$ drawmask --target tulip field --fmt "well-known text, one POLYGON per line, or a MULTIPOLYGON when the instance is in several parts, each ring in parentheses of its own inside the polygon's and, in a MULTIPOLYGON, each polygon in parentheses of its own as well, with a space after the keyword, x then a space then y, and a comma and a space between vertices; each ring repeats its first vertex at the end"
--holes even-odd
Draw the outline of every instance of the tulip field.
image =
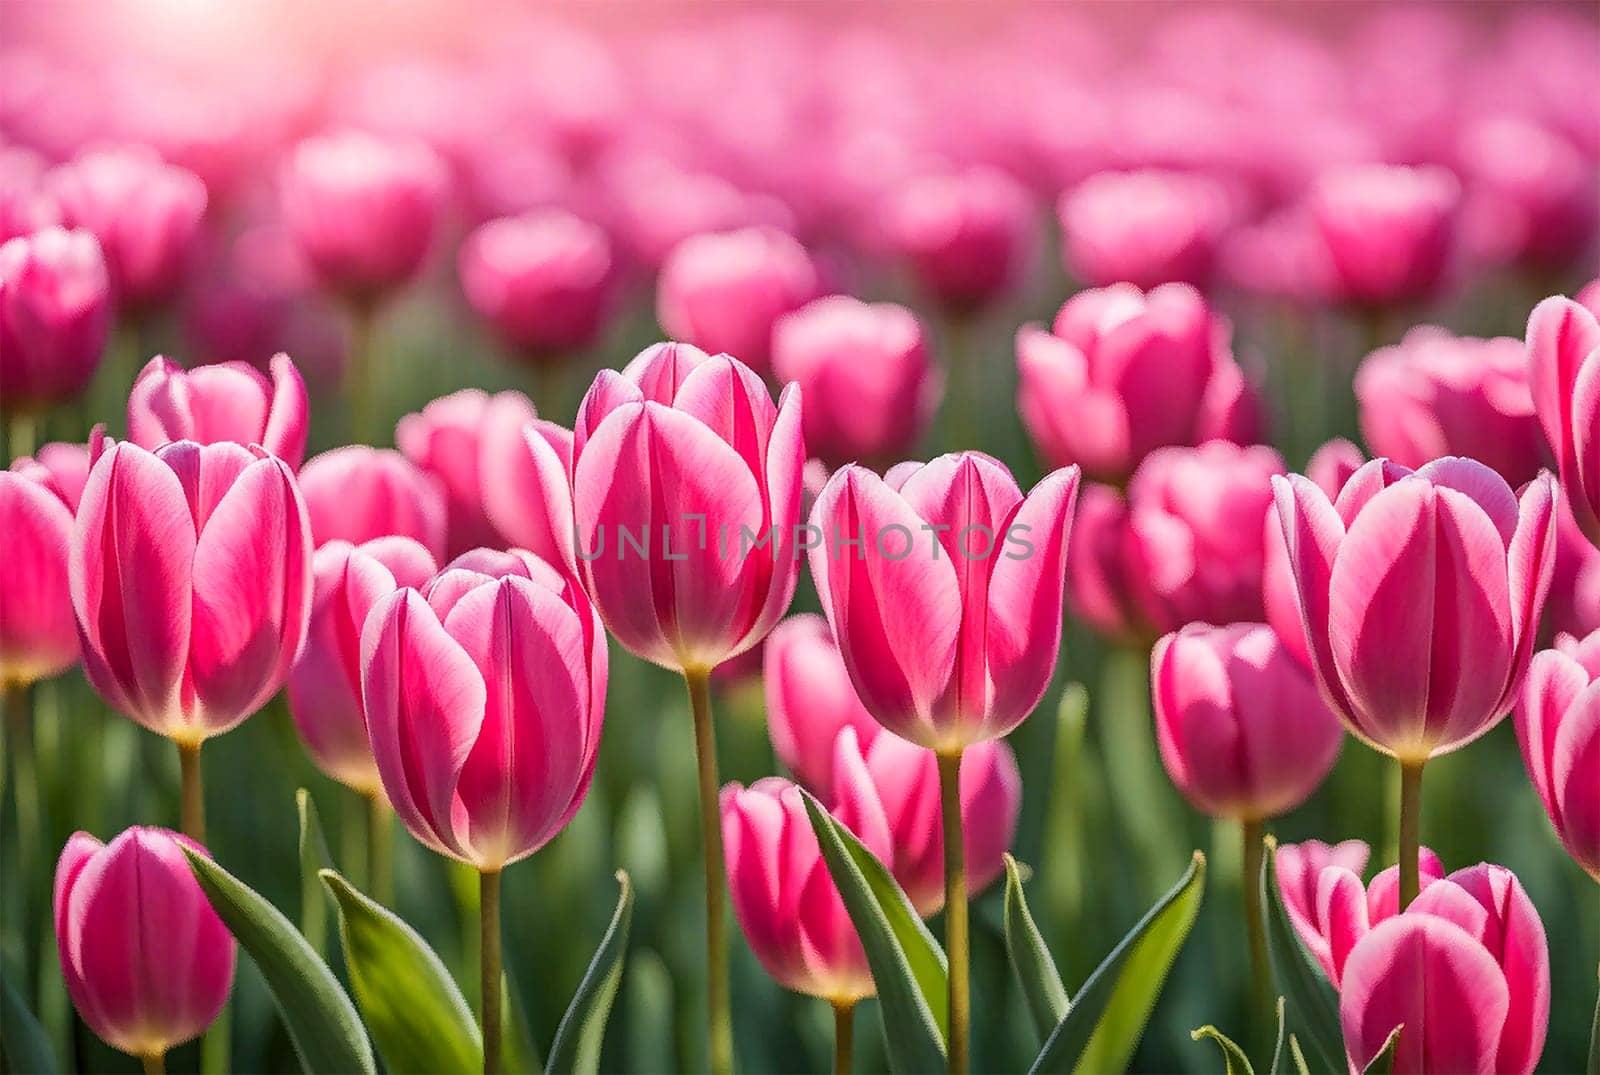
POLYGON ((1600 1075, 1600 13, 1592 3, 703 3, 482 4, 11 0, 0 51, 0 1073, 1103 1073, 1600 1075))

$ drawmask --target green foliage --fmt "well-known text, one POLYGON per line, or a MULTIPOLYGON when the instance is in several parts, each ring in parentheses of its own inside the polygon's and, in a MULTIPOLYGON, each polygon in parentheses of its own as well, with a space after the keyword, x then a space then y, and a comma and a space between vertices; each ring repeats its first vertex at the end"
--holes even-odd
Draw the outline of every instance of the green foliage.
POLYGON ((593 1075, 598 1071, 601 1045, 608 1017, 622 977, 634 897, 628 874, 620 869, 615 875, 620 888, 618 901, 611 922, 579 987, 561 1022, 551 1049, 547 1070, 553 1073, 575 1072, 579 1075, 593 1075))
POLYGON ((1052 957, 1035 924, 1024 895, 1018 862, 1009 854, 1005 855, 1005 940, 1010 962, 1019 982, 1031 1016, 1042 1040, 1047 1037, 1068 1011, 1069 1001, 1052 957))
POLYGON ((1337 997, 1323 972, 1300 941, 1288 916, 1277 881, 1276 864, 1277 842, 1268 836, 1261 879, 1269 953, 1277 989, 1287 1002, 1287 1022, 1291 1029, 1298 1029, 1311 1047, 1311 1058, 1318 1072, 1335 1073, 1345 1070, 1343 1040, 1339 1022, 1337 997))

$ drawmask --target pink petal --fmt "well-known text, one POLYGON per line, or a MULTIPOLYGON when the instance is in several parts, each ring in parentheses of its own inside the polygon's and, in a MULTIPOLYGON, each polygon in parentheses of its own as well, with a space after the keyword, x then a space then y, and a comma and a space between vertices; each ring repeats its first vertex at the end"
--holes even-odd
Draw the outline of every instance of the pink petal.
POLYGON ((569 482, 573 441, 572 434, 551 422, 536 420, 514 429, 495 427, 485 433, 480 465, 485 514, 508 542, 552 561, 574 564, 572 491, 569 482))
POLYGON ((1328 628, 1331 602, 1331 577, 1336 556, 1345 537, 1345 524, 1324 492, 1303 477, 1293 475, 1271 479, 1279 518, 1294 582, 1294 592, 1309 653, 1319 687, 1335 709, 1348 720, 1353 716, 1354 705, 1343 685, 1333 655, 1332 644, 1328 628))

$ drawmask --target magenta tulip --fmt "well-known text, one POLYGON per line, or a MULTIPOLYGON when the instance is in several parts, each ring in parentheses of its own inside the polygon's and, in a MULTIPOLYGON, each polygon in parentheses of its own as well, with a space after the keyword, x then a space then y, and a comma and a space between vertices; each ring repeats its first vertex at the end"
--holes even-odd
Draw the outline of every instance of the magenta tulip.
POLYGON ((63 977, 75 1008, 94 1033, 113 1047, 156 1065, 167 1050, 201 1035, 217 1017, 230 996, 235 966, 235 941, 213 909, 191 871, 183 847, 205 856, 205 848, 187 837, 159 828, 133 827, 106 844, 81 831, 68 839, 56 867, 54 886, 54 927, 63 977))
POLYGON ((1528 773, 1563 846, 1585 871, 1600 881, 1600 781, 1595 778, 1600 771, 1600 630, 1581 641, 1564 635, 1554 648, 1534 657, 1514 720, 1528 773))
POLYGON ((1017 333, 1018 408, 1036 449, 1051 467, 1080 463, 1088 477, 1116 484, 1125 481, 1149 452, 1166 445, 1193 445, 1217 438, 1244 443, 1254 440, 1259 422, 1254 394, 1228 350, 1228 325, 1214 316, 1201 294, 1185 284, 1168 284, 1145 293, 1127 284, 1078 293, 1061 308, 1050 332, 1028 325, 1017 333))
POLYGON ((0 573, 0 688, 24 687, 67 670, 78 660, 79 646, 68 579, 69 546, 73 527, 73 507, 57 489, 44 466, 25 460, 0 473, 0 533, 5 534, 6 570, 0 573))
MULTIPOLYGON (((1320 878, 1325 868, 1336 867, 1355 876, 1357 885, 1371 855, 1367 843, 1352 839, 1333 845, 1315 839, 1296 844, 1281 844, 1275 854, 1275 877, 1287 915, 1300 940, 1334 983, 1337 979, 1319 899, 1320 878)), ((1443 871, 1435 870, 1434 877, 1443 871)))
POLYGON ((1453 245, 1460 194, 1459 182, 1447 170, 1430 166, 1411 167, 1373 164, 1343 167, 1320 176, 1311 195, 1311 209, 1328 254, 1336 298, 1359 307, 1388 307, 1414 304, 1432 298, 1442 282, 1453 245))
POLYGON ((552 563, 575 564, 573 499, 570 481, 574 433, 556 423, 520 414, 520 407, 506 402, 508 392, 496 396, 483 416, 479 460, 483 512, 504 543, 529 550, 552 563))
POLYGON ((72 514, 76 511, 89 475, 91 464, 89 448, 84 444, 53 442, 41 446, 32 457, 24 456, 12 461, 9 470, 22 474, 45 486, 63 502, 72 514))
POLYGON ((1492 264, 1510 264, 1537 271, 1564 271, 1581 262, 1591 243, 1597 221, 1597 203, 1594 197, 1592 165, 1576 147, 1558 133, 1534 122, 1503 115, 1483 119, 1467 127, 1461 138, 1460 165, 1468 188, 1463 215, 1465 239, 1475 257, 1492 264))
POLYGON ((1565 496, 1557 497, 1557 547, 1551 585, 1545 611, 1545 623, 1550 630, 1582 637, 1600 628, 1600 548, 1590 543, 1579 527, 1565 496))
POLYGON ((308 404, 305 383, 288 355, 280 353, 270 361, 271 381, 254 367, 238 361, 200 367, 187 371, 169 359, 157 355, 143 368, 132 388, 128 404, 128 429, 130 441, 152 450, 177 439, 206 444, 229 441, 243 445, 258 444, 293 468, 298 468, 303 460, 308 427, 308 404))
POLYGON ((372 755, 362 701, 361 670, 361 638, 368 614, 380 599, 402 587, 421 588, 437 571, 437 564, 426 548, 408 537, 387 537, 356 546, 338 539, 318 548, 313 559, 314 588, 306 642, 288 681, 289 712, 313 761, 327 775, 367 797, 381 793, 381 781, 372 755))
POLYGON ((61 223, 60 209, 54 198, 41 182, 47 167, 46 159, 31 151, 14 145, 0 146, 0 244, 16 237, 28 235, 61 223))
POLYGON ((826 801, 831 797, 835 739, 845 727, 855 728, 861 748, 868 748, 880 727, 857 698, 825 618, 814 614, 799 614, 786 619, 771 632, 764 648, 763 678, 769 735, 777 758, 796 779, 826 801))
MULTIPOLYGON (((1262 586, 1266 618, 1288 650, 1308 669, 1311 661, 1295 595, 1295 586, 1283 529, 1274 504, 1269 507, 1264 520, 1265 557, 1262 586)), ((1337 437, 1316 450, 1307 463, 1306 476, 1326 494, 1330 501, 1335 500, 1346 482, 1366 461, 1360 449, 1347 440, 1337 437)))
POLYGON ((1559 463, 1561 485, 1582 530, 1600 548, 1600 321, 1593 310, 1577 302, 1554 296, 1541 302, 1530 315, 1526 338, 1530 384, 1535 411, 1559 463))
POLYGON ((662 268, 657 285, 657 317, 665 333, 712 353, 725 352, 763 373, 770 369, 773 326, 777 319, 813 299, 819 290, 818 272, 805 248, 789 234, 771 227, 753 227, 725 233, 692 236, 673 251, 662 268))
POLYGON ((1227 193, 1217 181, 1195 174, 1149 170, 1097 173, 1062 198, 1057 211, 1062 230, 1066 269, 1089 287, 1106 287, 1123 281, 1144 290, 1175 281, 1203 288, 1209 283, 1219 243, 1232 214, 1227 193))
POLYGON ((811 403, 805 411, 804 440, 808 454, 834 468, 856 461, 881 470, 911 452, 935 411, 941 391, 940 376, 931 364, 922 327, 908 308, 888 303, 868 304, 845 295, 821 298, 777 320, 772 343, 772 371, 781 382, 796 382, 811 403))
POLYGON ((410 537, 423 545, 437 560, 445 556, 448 513, 445 494, 440 481, 392 449, 377 449, 362 445, 350 445, 322 453, 306 462, 298 477, 317 547, 335 539, 360 544, 382 537, 397 536, 410 537))
POLYGON ((1026 189, 1004 172, 977 166, 962 172, 926 176, 906 182, 887 209, 886 229, 889 246, 906 260, 920 288, 941 307, 955 314, 971 313, 1009 294, 1018 283, 1032 257, 1034 242, 1033 206, 1026 189))
POLYGON ((99 245, 91 232, 50 227, 29 237, 13 238, 0 246, 0 389, 10 410, 33 410, 75 399, 88 384, 102 358, 110 328, 111 312, 107 271, 99 245))

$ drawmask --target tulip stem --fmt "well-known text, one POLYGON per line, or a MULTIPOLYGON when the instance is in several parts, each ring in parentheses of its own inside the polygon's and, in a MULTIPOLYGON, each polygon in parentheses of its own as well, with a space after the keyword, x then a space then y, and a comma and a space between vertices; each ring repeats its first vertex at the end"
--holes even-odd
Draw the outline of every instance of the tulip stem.
POLYGON ((835 1075, 849 1075, 852 1069, 853 1055, 853 1014, 855 1001, 834 1001, 832 1005, 834 1014, 835 1032, 834 1070, 835 1075))
POLYGON ((698 768, 705 883, 708 1004, 709 1069, 715 1075, 730 1075, 733 1067, 733 1052, 724 907, 726 879, 719 804, 720 789, 709 682, 710 670, 697 668, 683 670, 693 719, 698 768))
POLYGON ((165 1075, 165 1056, 164 1051, 156 1051, 151 1053, 142 1054, 140 1058, 145 1075, 165 1075))
POLYGON ((1260 820, 1247 818, 1240 822, 1243 846, 1242 889, 1252 977, 1252 1010, 1249 1024, 1259 1032, 1256 1036, 1264 1043, 1267 1014, 1272 1008, 1271 980, 1264 924, 1262 896, 1263 848, 1263 827, 1260 820))
POLYGON ((354 443, 370 443, 374 433, 374 411, 372 365, 377 311, 369 304, 360 304, 351 308, 349 346, 344 369, 345 394, 354 443))
POLYGON ((38 422, 36 414, 27 411, 13 410, 9 416, 8 435, 7 442, 10 461, 32 455, 36 446, 38 422))
POLYGON ((500 870, 480 871, 480 952, 481 986, 480 1022, 482 1037, 485 1075, 496 1075, 501 1069, 501 1045, 502 979, 500 905, 500 870))
POLYGON ((981 426, 982 400, 981 383, 977 375, 972 344, 973 328, 970 316, 957 314, 948 319, 946 336, 948 381, 945 391, 953 438, 948 451, 979 450, 979 434, 981 426))
POLYGON ((948 1051, 948 1069, 951 1075, 963 1075, 968 1069, 968 1046, 970 1009, 968 908, 960 793, 961 751, 937 754, 940 783, 944 859, 946 950, 949 968, 948 981, 949 1032, 948 1051))
POLYGON ((22 916, 20 934, 24 939, 24 973, 28 982, 36 981, 38 948, 33 941, 35 924, 44 908, 35 898, 34 880, 39 879, 38 868, 45 836, 36 756, 33 738, 33 693, 29 685, 8 682, 2 693, 6 739, 5 752, 11 758, 13 794, 15 798, 17 834, 17 874, 24 882, 16 908, 22 916))
POLYGON ((387 907, 391 907, 394 901, 393 856, 393 812, 382 790, 375 790, 366 796, 367 814, 367 850, 368 884, 372 898, 387 907))
POLYGON ((1600 997, 1597 997, 1597 1002, 1591 1028, 1591 1033, 1586 1071, 1588 1075, 1600 1075, 1600 997))
POLYGON ((203 846, 206 838, 205 814, 200 755, 201 741, 188 742, 176 741, 180 766, 181 793, 180 826, 182 833, 203 846))
POLYGON ((1400 774, 1400 803, 1398 833, 1398 858, 1400 889, 1399 906, 1402 911, 1416 898, 1420 890, 1419 853, 1420 838, 1421 782, 1425 760, 1414 762, 1399 760, 1400 774))

